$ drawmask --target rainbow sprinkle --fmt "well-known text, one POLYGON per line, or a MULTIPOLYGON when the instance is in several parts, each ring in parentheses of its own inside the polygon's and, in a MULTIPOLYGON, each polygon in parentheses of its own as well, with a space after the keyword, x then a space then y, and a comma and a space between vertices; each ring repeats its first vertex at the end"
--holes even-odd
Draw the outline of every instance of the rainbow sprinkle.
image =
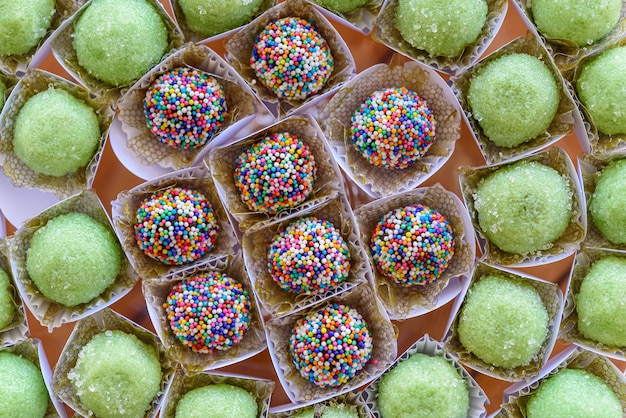
POLYGON ((171 188, 154 194, 142 202, 137 211, 134 225, 136 242, 145 254, 168 265, 179 265, 191 263, 213 249, 218 233, 218 224, 210 204, 204 196, 196 191, 184 188, 171 188))
POLYGON ((290 339, 290 353, 296 367, 304 378, 320 387, 336 387, 346 383, 362 369, 370 359, 373 348, 372 338, 362 317, 355 309, 339 304, 333 303, 317 311, 312 312, 296 321, 290 339))
POLYGON ((375 92, 357 108, 351 119, 352 123, 351 131, 353 144, 358 151, 372 164, 382 168, 401 169, 406 168, 425 155, 435 139, 435 119, 432 111, 424 99, 411 90, 402 87, 383 89, 375 92))
POLYGON ((281 288, 292 293, 309 295, 324 292, 336 286, 347 279, 350 268, 350 257, 349 250, 344 240, 331 222, 313 217, 307 217, 293 220, 281 231, 274 238, 268 252, 268 268, 273 278, 281 288))
POLYGON ((250 63, 258 79, 278 97, 296 100, 303 100, 321 90, 332 72, 334 63, 333 57, 326 41, 316 30, 311 23, 303 19, 294 17, 287 17, 275 21, 266 26, 262 32, 257 36, 253 49, 250 63))
POLYGON ((218 350, 226 350, 240 342, 249 326, 250 322, 250 302, 248 293, 241 284, 224 274, 216 272, 210 272, 205 275, 184 280, 176 284, 172 289, 163 305, 172 331, 178 341, 195 352, 202 353, 212 353, 218 350))
POLYGON ((426 285, 439 278, 447 267, 454 254, 454 240, 451 227, 445 217, 438 212, 428 207, 420 205, 415 205, 393 210, 384 216, 376 227, 372 235, 371 244, 372 255, 378 270, 386 277, 403 286, 426 285))
POLYGON ((147 90, 144 102, 144 111, 148 127, 160 142, 179 149, 193 149, 204 145, 217 133, 224 123, 227 112, 224 92, 220 84, 208 74, 192 68, 177 68, 168 71, 158 77, 147 90))
POLYGON ((274 214, 288 208, 294 207, 306 200, 312 191, 316 174, 316 167, 314 158, 308 146, 298 138, 286 132, 272 134, 258 142, 241 154, 237 159, 234 174, 235 184, 240 193, 243 202, 253 211, 274 214))

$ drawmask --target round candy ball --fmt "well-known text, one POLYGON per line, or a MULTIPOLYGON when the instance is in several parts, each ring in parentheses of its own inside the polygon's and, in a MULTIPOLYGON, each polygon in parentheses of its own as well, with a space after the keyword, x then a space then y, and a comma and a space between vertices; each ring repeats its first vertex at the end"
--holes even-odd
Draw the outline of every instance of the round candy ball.
POLYGON ((355 147, 370 163, 382 168, 404 169, 410 166, 416 161, 425 155, 435 139, 436 121, 433 113, 425 100, 414 92, 405 88, 389 88, 377 91, 368 97, 355 111, 351 119, 351 129, 352 141, 355 147))
POLYGON ((610 163, 602 170, 597 178, 595 190, 592 195, 589 205, 589 211, 593 222, 605 237, 612 243, 617 245, 626 244, 626 211, 623 210, 626 206, 626 159, 624 160, 616 160, 610 163))
POLYGON ((371 253, 378 271, 393 282, 405 287, 428 284, 439 278, 448 266, 454 254, 454 237, 450 224, 442 214, 426 206, 420 205, 412 205, 393 210, 385 215, 376 226, 371 237, 371 253))
POLYGON ((246 24, 259 12, 264 0, 179 0, 178 4, 181 10, 184 15, 187 26, 193 31, 208 37, 222 33, 246 24))
POLYGON ((0 3, 0 56, 26 54, 39 43, 50 27, 55 13, 55 0, 5 0, 0 3))
POLYGON ((295 17, 287 17, 271 22, 259 33, 255 41, 250 62, 258 80, 278 97, 290 100, 303 100, 321 90, 331 75, 335 63, 330 49, 326 41, 311 23, 303 19, 295 17))
POLYGON ((318 405, 306 409, 292 416, 294 418, 360 418, 355 406, 346 404, 339 404, 335 405, 318 405))
POLYGON ((370 0, 313 0, 313 2, 318 4, 323 7, 338 13, 349 13, 354 11, 366 5, 370 0))
POLYGON ((7 417, 22 417, 43 418, 46 414, 49 403, 49 396, 41 371, 34 363, 23 357, 5 350, 0 353, 0 416, 7 417))
POLYGON ((79 65, 97 79, 114 86, 122 86, 140 78, 161 60, 168 47, 168 30, 156 8, 146 0, 93 0, 75 23, 73 43, 79 65))
POLYGON ((364 319, 355 309, 336 303, 331 303, 325 307, 309 313, 295 322, 289 341, 289 348, 292 359, 297 369, 304 378, 318 386, 328 388, 338 387, 346 383, 363 369, 370 359, 373 348, 373 341, 364 319), (342 340, 342 345, 332 343, 338 340, 342 340))
POLYGON ((304 294, 308 295, 322 293, 328 291, 347 279, 350 269, 350 254, 346 243, 339 232, 331 222, 313 217, 304 217, 291 222, 274 237, 268 251, 268 269, 273 279, 282 289, 297 295, 304 294))
POLYGON ((148 128, 156 137, 161 142, 175 148, 184 149, 193 149, 203 146, 222 128, 227 114, 225 95, 222 87, 215 78, 206 73, 196 69, 183 67, 170 70, 162 74, 152 82, 146 93, 144 100, 144 111, 148 128))
POLYGON ((250 323, 250 296, 241 284, 225 274, 216 272, 210 272, 204 275, 183 280, 174 285, 163 305, 172 332, 177 340, 184 346, 198 353, 212 353, 218 350, 227 350, 241 341, 250 323))
POLYGON ((15 303, 13 299, 13 291, 8 274, 0 268, 0 330, 6 329, 12 322, 17 311, 15 303))
POLYGON ((222 383, 218 383, 196 388, 184 394, 177 404, 176 409, 175 418, 203 418, 209 416, 212 418, 257 418, 258 414, 257 412, 258 408, 256 399, 247 391, 240 387, 222 383))
POLYGON ((234 181, 242 199, 251 211, 274 214, 286 209, 295 207, 306 200, 312 192, 316 174, 316 164, 309 147, 297 137, 287 132, 281 132, 268 135, 245 151, 237 158, 234 174, 234 181))
POLYGON ((202 194, 197 191, 180 187, 174 187, 165 190, 159 191, 142 201, 136 213, 134 225, 136 242, 139 247, 146 255, 167 265, 178 265, 189 264, 200 258, 213 249, 218 235, 218 224, 210 203, 202 194))

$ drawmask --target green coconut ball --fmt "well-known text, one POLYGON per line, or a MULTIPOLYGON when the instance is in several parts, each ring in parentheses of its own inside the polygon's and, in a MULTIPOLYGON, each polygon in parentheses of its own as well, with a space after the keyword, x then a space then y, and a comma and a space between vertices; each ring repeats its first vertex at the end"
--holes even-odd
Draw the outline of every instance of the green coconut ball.
POLYGON ((40 418, 44 417, 48 408, 49 400, 48 392, 40 369, 33 363, 27 359, 7 351, 2 351, 0 354, 0 416, 5 417, 36 418, 40 418))
POLYGON ((564 369, 543 381, 536 392, 531 395, 526 405, 526 418, 623 418, 621 405, 618 398, 611 388, 599 377, 582 369, 564 369))
POLYGON ((196 388, 184 394, 177 404, 176 409, 175 418, 203 418, 209 416, 213 418, 256 418, 258 415, 258 407, 256 399, 247 391, 240 387, 222 383, 218 383, 196 388))
POLYGON ((10 280, 8 274, 4 270, 0 269, 0 331, 11 324, 16 313, 16 306, 13 298, 10 280))
POLYGON ((205 36, 213 36, 241 26, 251 21, 258 12, 263 4, 263 0, 179 0, 178 3, 184 15, 188 27, 193 31, 205 36))
POLYGON ((474 207, 477 213, 479 226, 488 240, 503 251, 515 254, 523 255, 550 248, 556 240, 562 236, 568 226, 572 212, 573 198, 568 181, 554 169, 537 162, 522 161, 499 169, 488 176, 480 183, 474 196, 474 207))
POLYGON ((557 112, 560 100, 560 93, 554 77, 547 65, 536 57, 521 52, 502 56, 490 62, 478 71, 471 79, 467 97, 472 116, 478 123, 487 137, 498 146, 511 148, 528 141, 547 131, 557 112))
POLYGON ((6 85, 0 78, 0 111, 1 111, 4 105, 5 101, 5 97, 7 89, 6 85))
POLYGON ((395 25, 405 40, 414 47, 425 51, 431 56, 447 56, 452 57, 460 55, 466 47, 476 42, 486 22, 488 10, 486 0, 398 0, 398 4, 395 17, 395 25))
POLYGON ((496 367, 511 368, 528 365, 536 358, 548 335, 549 314, 536 289, 529 284, 499 275, 488 275, 475 282, 469 290, 459 316, 457 328, 458 338, 463 347, 483 361, 496 367))
POLYGON ((38 44, 50 27, 55 11, 55 0, 2 0, 0 3, 0 56, 25 54, 38 44))
POLYGON ((626 134, 626 94, 623 93, 626 89, 626 45, 607 50, 583 65, 576 85, 578 97, 589 113, 597 129, 607 135, 626 134))
POLYGON ((614 161, 608 164, 600 173, 596 181, 596 186, 591 198, 589 205, 589 209, 591 217, 594 223, 601 232, 611 243, 619 245, 626 243, 626 159, 614 161))
POLYGON ((89 302, 101 294, 114 283, 121 269, 122 250, 113 232, 106 226, 83 213, 68 213, 51 219, 33 234, 26 255, 26 268, 31 279, 43 296, 62 305, 70 307, 89 302))
POLYGON ((114 86, 124 85, 140 78, 161 60, 168 47, 168 30, 162 18, 153 5, 146 0, 93 0, 77 21, 75 25, 73 45, 75 49, 79 65, 95 78, 114 86))
POLYGON ((366 5, 371 0, 313 0, 313 2, 318 4, 323 7, 338 13, 349 13, 354 11, 366 5))
POLYGON ((607 35, 616 25, 619 19, 623 0, 532 0, 531 10, 533 19, 539 31, 547 37, 572 41, 579 46, 589 45, 607 35))
POLYGON ((308 408, 292 416, 292 418, 360 418, 355 406, 344 404, 340 404, 336 405, 327 405, 308 408))

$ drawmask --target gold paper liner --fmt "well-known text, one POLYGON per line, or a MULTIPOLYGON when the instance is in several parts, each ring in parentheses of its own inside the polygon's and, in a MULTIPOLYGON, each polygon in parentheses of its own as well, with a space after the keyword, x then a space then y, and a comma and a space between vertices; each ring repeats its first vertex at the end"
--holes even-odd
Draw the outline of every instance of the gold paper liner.
POLYGON ((4 347, 10 345, 15 344, 28 338, 30 333, 23 303, 18 291, 17 287, 10 268, 10 260, 8 255, 8 251, 6 247, 5 239, 0 239, 0 269, 7 273, 9 280, 9 290, 12 301, 15 307, 15 314, 12 320, 7 326, 0 330, 0 347, 4 347))
POLYGON ((369 279, 371 271, 364 252, 360 245, 357 226, 348 202, 343 195, 338 195, 328 201, 310 208, 305 212, 300 213, 296 216, 258 228, 247 231, 242 240, 242 247, 246 255, 246 263, 257 296, 265 309, 275 316, 280 317, 308 307, 330 297, 337 295, 369 279), (350 269, 349 274, 345 281, 323 293, 311 295, 296 295, 281 288, 274 280, 268 270, 268 250, 277 234, 293 220, 307 216, 311 216, 330 221, 345 241, 350 253, 350 269))
POLYGON ((6 241, 15 279, 23 290, 22 294, 33 314, 50 331, 64 323, 73 321, 104 308, 130 291, 138 279, 126 256, 122 257, 121 269, 115 281, 105 291, 88 303, 84 303, 71 307, 67 307, 51 300, 42 295, 29 276, 26 266, 26 258, 31 239, 37 230, 46 225, 48 221, 60 215, 75 212, 84 213, 107 227, 114 233, 108 216, 94 190, 89 188, 83 192, 62 201, 27 221, 23 225, 14 235, 7 237, 6 241))
MULTIPOLYGON (((475 253, 472 244, 474 236, 467 236, 465 232, 464 218, 453 194, 438 184, 431 187, 418 189, 384 199, 378 200, 358 208, 355 213, 360 233, 361 243, 369 250, 372 235, 377 225, 385 215, 395 209, 410 205, 423 204, 439 212, 448 220, 454 236, 454 254, 448 266, 439 278, 430 284, 406 287, 397 284, 388 279, 374 267, 374 285, 378 296, 385 307, 390 317, 401 320, 410 316, 412 310, 418 307, 430 310, 436 307, 440 294, 452 278, 469 273, 474 265, 475 253)), ((366 251, 372 266, 376 266, 370 251, 366 251)))
POLYGON ((303 411, 309 408, 313 408, 316 414, 321 417, 325 408, 343 405, 358 414, 359 418, 370 418, 371 416, 369 411, 364 401, 362 400, 358 391, 354 391, 333 397, 324 401, 310 405, 294 407, 294 408, 284 411, 278 412, 273 412, 269 414, 269 418, 286 418, 294 416, 303 411))
POLYGON ((551 148, 545 151, 523 158, 523 161, 537 162, 555 169, 568 182, 569 188, 572 193, 572 213, 570 221, 563 235, 553 242, 553 246, 545 250, 536 251, 525 256, 506 252, 501 250, 487 240, 478 222, 478 216, 474 206, 474 196, 478 187, 485 178, 508 164, 502 164, 497 166, 476 168, 470 167, 459 167, 461 191, 475 229, 478 235, 484 256, 482 260, 487 263, 505 265, 522 264, 526 265, 535 264, 545 264, 564 254, 575 251, 585 235, 585 227, 584 216, 580 208, 584 207, 581 199, 580 186, 568 156, 565 151, 560 148, 551 148))
POLYGON ((317 6, 323 8, 345 20, 366 34, 368 34, 372 29, 376 19, 382 7, 384 0, 374 0, 368 1, 365 5, 347 13, 340 13, 321 5, 317 1, 313 0, 312 2, 317 4, 317 6))
POLYGON ((191 166, 198 156, 208 145, 219 137, 220 133, 236 122, 255 113, 257 109, 257 99, 243 86, 237 84, 237 76, 218 55, 207 47, 202 45, 186 44, 183 48, 177 51, 155 67, 129 90, 119 102, 117 116, 122 123, 122 129, 128 137, 127 144, 128 148, 138 156, 144 164, 158 164, 164 167, 179 169, 191 166), (144 110, 144 100, 147 91, 154 80, 163 73, 178 67, 190 67, 206 72, 214 76, 223 88, 226 102, 227 113, 223 126, 203 146, 193 149, 179 149, 160 142, 147 126, 144 110))
POLYGON ((225 209, 222 205, 214 184, 208 172, 202 166, 174 172, 142 184, 130 190, 120 192, 113 204, 113 225, 119 236, 122 246, 134 268, 143 280, 150 280, 180 271, 193 266, 201 266, 215 257, 234 254, 238 241, 225 209), (144 199, 149 198, 152 194, 173 187, 181 187, 193 189, 204 195, 210 203, 218 223, 218 233, 214 248, 202 257, 188 264, 182 265, 168 265, 150 257, 144 253, 138 245, 135 236, 134 223, 137 210, 144 199))
POLYGON ((485 159, 488 164, 493 164, 513 159, 533 152, 545 147, 566 135, 573 129, 574 121, 573 113, 576 107, 560 74, 550 55, 531 32, 527 32, 525 38, 518 38, 501 48, 479 63, 460 73, 452 78, 453 88, 470 125, 476 137, 478 144, 485 159), (517 53, 522 53, 533 56, 541 60, 548 68, 552 74, 558 87, 560 99, 557 111, 547 131, 530 140, 512 148, 499 146, 492 142, 485 134, 473 115, 467 99, 468 92, 473 78, 489 63, 503 56, 517 53))
POLYGON ((561 305, 559 295, 559 289, 556 284, 535 280, 490 266, 482 263, 477 263, 469 288, 486 276, 493 275, 502 276, 515 282, 529 284, 537 291, 548 313, 549 318, 547 335, 538 353, 527 366, 520 366, 512 368, 498 367, 483 361, 467 350, 462 346, 457 333, 458 317, 465 304, 465 299, 456 315, 444 343, 445 349, 452 353, 462 363, 474 369, 487 371, 501 379, 514 382, 538 376, 549 357, 552 346, 550 342, 558 331, 561 311, 561 305))
POLYGON ((456 100, 445 94, 446 84, 433 72, 425 69, 413 62, 402 63, 400 59, 390 65, 381 64, 373 67, 358 76, 347 86, 339 90, 324 108, 320 110, 318 118, 323 131, 338 159, 343 160, 354 181, 363 186, 368 186, 376 193, 382 196, 386 196, 414 188, 441 167, 452 155, 456 141, 460 139, 461 117, 456 100), (425 155, 409 168, 397 170, 381 168, 369 163, 352 144, 351 119, 356 109, 375 91, 386 88, 403 86, 414 91, 425 99, 432 110, 436 119, 436 139, 425 155))
POLYGON ((110 98, 96 94, 91 93, 83 87, 74 84, 56 75, 37 69, 32 69, 18 84, 10 100, 6 103, 3 112, 3 128, 0 133, 0 154, 5 157, 2 168, 6 176, 18 187, 25 187, 50 191, 62 199, 70 196, 90 187, 93 182, 99 162, 101 158, 113 115, 110 98), (98 119, 101 135, 99 144, 89 163, 75 172, 61 177, 51 176, 35 172, 28 167, 15 155, 13 148, 14 123, 22 108, 31 97, 50 88, 62 89, 80 100, 93 109, 98 119))
POLYGON ((391 322, 378 302, 374 292, 368 283, 363 283, 356 287, 310 308, 305 312, 271 320, 266 323, 268 346, 277 372, 286 392, 291 399, 300 402, 306 402, 323 399, 353 390, 369 382, 377 377, 392 364, 396 357, 397 347, 396 339, 397 335, 397 330, 391 322), (360 372, 343 385, 335 388, 327 388, 319 387, 302 376, 292 361, 289 348, 289 339, 294 325, 299 318, 304 316, 331 303, 340 303, 357 310, 365 321, 373 341, 373 348, 371 359, 360 372))
POLYGON ((80 415, 85 416, 94 415, 84 407, 77 395, 73 384, 67 376, 76 365, 79 354, 83 348, 95 335, 108 330, 119 330, 134 335, 142 342, 152 347, 159 356, 163 378, 159 393, 152 402, 150 408, 143 417, 146 418, 154 416, 163 398, 167 385, 172 378, 177 365, 171 361, 166 355, 162 345, 154 334, 107 308, 93 315, 83 318, 77 323, 62 352, 54 370, 52 381, 54 394, 80 415))
POLYGON ((343 189, 341 177, 334 165, 320 133, 312 120, 302 116, 295 116, 286 119, 272 126, 230 145, 214 149, 205 159, 205 163, 210 170, 215 181, 220 187, 224 204, 230 213, 239 223, 239 230, 244 231, 257 223, 271 220, 282 219, 296 212, 304 211, 321 201, 325 201, 336 192, 343 189), (255 143, 267 136, 281 132, 288 132, 297 137, 309 146, 315 162, 317 172, 312 193, 306 201, 294 208, 286 209, 277 214, 273 215, 256 212, 251 212, 247 205, 243 202, 233 176, 235 171, 237 158, 255 143))

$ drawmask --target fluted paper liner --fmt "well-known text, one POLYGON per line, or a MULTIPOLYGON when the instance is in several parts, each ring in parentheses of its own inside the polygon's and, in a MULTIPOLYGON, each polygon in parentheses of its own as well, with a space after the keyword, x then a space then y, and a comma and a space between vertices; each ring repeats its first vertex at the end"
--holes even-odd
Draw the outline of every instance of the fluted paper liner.
POLYGON ((504 20, 508 6, 507 0, 486 0, 488 9, 486 22, 475 42, 464 49, 458 56, 452 57, 439 56, 431 57, 426 51, 415 48, 405 40, 395 24, 395 17, 398 6, 398 0, 386 0, 378 16, 372 36, 378 42, 388 46, 394 50, 415 60, 426 64, 440 71, 451 74, 471 65, 477 60, 492 42, 504 20))
POLYGON ((299 311, 330 297, 337 295, 352 288, 362 282, 368 281, 372 273, 368 264, 365 253, 360 245, 357 225, 348 202, 343 195, 339 195, 326 202, 322 202, 295 216, 257 228, 253 228, 247 231, 242 240, 242 244, 246 263, 256 294, 264 308, 275 316, 282 316, 299 311), (296 295, 281 288, 273 279, 268 269, 268 251, 275 236, 293 220, 309 216, 330 221, 340 234, 346 243, 350 254, 350 269, 346 280, 326 292, 310 295, 296 295))
POLYGON ((382 7, 384 0, 374 0, 368 1, 365 5, 347 13, 340 13, 327 8, 313 0, 312 1, 329 20, 335 20, 339 19, 344 21, 357 29, 366 35, 370 33, 374 27, 376 19, 382 7))
POLYGON ((361 399, 359 391, 354 391, 345 393, 328 399, 322 402, 291 405, 281 407, 273 408, 270 411, 269 418, 286 418, 294 416, 303 411, 312 407, 316 413, 318 413, 322 416, 324 409, 330 407, 334 407, 342 405, 356 412, 359 418, 370 418, 371 416, 368 408, 363 400, 361 399))
POLYGON ((280 381, 287 395, 292 402, 300 402, 321 401, 350 391, 366 384, 380 375, 395 360, 397 353, 397 330, 391 322, 376 297, 372 288, 366 282, 356 287, 297 314, 291 315, 266 322, 266 330, 270 355, 280 381), (294 325, 298 319, 331 303, 340 303, 357 310, 365 321, 373 341, 373 348, 371 359, 360 372, 343 385, 335 388, 326 388, 320 387, 310 382, 302 376, 292 361, 289 348, 289 341, 294 325))
POLYGON ((224 205, 235 220, 239 222, 239 229, 243 231, 260 222, 284 218, 295 212, 304 211, 321 201, 325 201, 336 192, 343 189, 341 175, 323 139, 323 135, 314 120, 305 115, 287 118, 267 128, 230 145, 214 149, 205 159, 205 163, 210 170, 221 195, 224 205), (314 159, 317 171, 312 192, 306 201, 293 208, 288 208, 274 215, 258 212, 251 212, 249 208, 242 200, 238 189, 235 184, 234 175, 237 158, 246 150, 265 137, 278 132, 288 132, 297 137, 308 146, 314 159))
POLYGON ((432 175, 451 157, 457 140, 460 139, 461 117, 457 100, 443 79, 432 70, 414 62, 403 63, 395 57, 391 65, 381 64, 370 67, 341 88, 319 113, 318 120, 338 162, 351 179, 370 195, 376 197, 385 196, 412 189, 432 175), (414 91, 425 99, 432 110, 436 121, 436 134, 434 142, 425 155, 408 168, 402 169, 386 169, 370 164, 352 144, 351 119, 355 111, 373 92, 386 88, 403 86, 414 91))
POLYGON ((431 187, 421 188, 372 202, 357 209, 355 214, 359 227, 362 246, 365 248, 374 271, 374 284, 377 294, 389 315, 393 319, 404 319, 426 313, 439 306, 438 300, 443 290, 453 278, 463 275, 468 275, 474 265, 475 253, 474 235, 470 220, 460 200, 452 193, 444 189, 440 184, 431 187), (422 204, 441 213, 449 222, 454 238, 454 254, 448 266, 438 279, 429 284, 406 287, 394 283, 379 272, 371 254, 371 237, 377 225, 385 215, 395 209, 416 204, 422 204))
POLYGON ((484 157, 488 164, 493 164, 529 155, 554 143, 570 132, 573 128, 575 121, 574 114, 576 107, 565 83, 551 57, 535 36, 529 31, 524 38, 517 38, 495 52, 479 63, 465 70, 452 78, 453 88, 463 110, 474 137, 484 157), (484 133, 478 122, 473 116, 467 97, 472 80, 486 65, 503 56, 520 53, 533 56, 542 61, 552 73, 559 92, 560 99, 556 114, 547 130, 536 137, 515 147, 504 147, 496 145, 484 133))
POLYGON ((133 267, 141 278, 145 280, 150 280, 180 271, 192 266, 201 266, 216 257, 235 253, 238 241, 227 214, 221 202, 212 179, 204 167, 194 167, 173 172, 150 181, 141 184, 130 190, 120 192, 117 197, 112 203, 112 212, 113 224, 122 245, 133 267), (137 211, 143 200, 158 192, 174 187, 182 187, 192 189, 202 194, 210 203, 218 224, 218 232, 214 248, 202 257, 188 264, 178 265, 168 265, 150 257, 143 252, 136 242, 134 224, 137 211))
POLYGON ((134 335, 143 343, 153 348, 157 354, 160 360, 163 377, 160 390, 151 403, 151 407, 142 418, 154 418, 164 397, 166 388, 173 377, 177 365, 168 358, 156 335, 109 309, 106 309, 83 319, 77 323, 68 340, 62 352, 54 370, 52 381, 54 393, 64 402, 80 415, 85 417, 94 415, 83 406, 68 375, 76 365, 79 354, 87 343, 96 335, 102 332, 117 330, 134 335))
POLYGON ((10 268, 10 260, 8 256, 5 239, 0 239, 0 269, 7 273, 9 280, 9 292, 11 296, 12 302, 15 306, 15 314, 12 320, 7 326, 0 330, 0 348, 6 346, 15 344, 28 338, 30 334, 25 309, 10 268))
POLYGON ((52 192, 61 199, 70 196, 90 187, 93 182, 106 140, 113 115, 110 98, 95 94, 56 75, 37 69, 33 69, 23 77, 15 88, 4 107, 0 123, 3 127, 0 136, 0 158, 4 174, 17 186, 43 190, 52 192), (98 119, 101 134, 100 141, 94 154, 88 164, 75 172, 59 177, 46 175, 33 171, 15 155, 13 148, 14 123, 22 108, 30 98, 41 92, 48 90, 49 88, 62 89, 79 99, 93 109, 98 119))
POLYGON ((402 354, 383 374, 369 385, 361 394, 362 399, 366 402, 372 413, 375 418, 382 418, 378 404, 378 386, 383 378, 399 364, 413 355, 417 353, 425 354, 434 357, 442 357, 455 368, 457 372, 464 381, 469 395, 469 409, 467 415, 468 418, 481 418, 486 416, 485 403, 489 403, 488 399, 481 387, 476 382, 472 377, 461 365, 455 357, 446 350, 443 344, 433 339, 427 334, 425 334, 402 354))
POLYGON ((557 336, 563 308, 563 300, 561 292, 557 284, 548 282, 511 270, 501 269, 481 263, 477 263, 469 288, 484 277, 491 275, 502 276, 518 283, 529 284, 537 291, 547 311, 549 319, 547 335, 539 351, 528 365, 511 368, 499 367, 485 362, 464 348, 459 339, 457 331, 459 314, 464 305, 467 293, 456 311, 450 314, 455 316, 452 324, 445 337, 444 345, 445 349, 454 355, 463 364, 477 371, 499 379, 515 382, 523 379, 528 380, 538 375, 548 359, 554 346, 557 336))
POLYGON ((584 199, 574 166, 565 151, 560 148, 552 148, 529 156, 522 159, 493 166, 488 166, 476 168, 470 167, 459 167, 461 189, 465 204, 470 214, 478 239, 484 262, 491 264, 497 264, 505 266, 526 267, 545 264, 562 259, 576 251, 579 243, 583 240, 587 223, 584 199), (567 182, 572 195, 572 213, 570 221, 563 235, 552 243, 550 248, 533 252, 526 255, 515 254, 503 251, 488 241, 478 222, 478 216, 474 206, 474 197, 478 187, 486 177, 503 167, 522 160, 537 162, 555 169, 567 182))
POLYGON ((135 153, 138 159, 144 164, 157 164, 163 167, 175 169, 181 169, 191 166, 200 154, 204 150, 214 141, 218 139, 220 134, 238 121, 254 115, 258 107, 256 98, 250 89, 220 56, 204 45, 186 44, 184 48, 179 50, 155 67, 135 84, 122 98, 119 103, 117 116, 121 122, 122 131, 126 134, 126 144, 130 152, 135 153), (222 127, 203 146, 193 149, 179 149, 160 142, 147 125, 144 109, 144 101, 146 94, 154 80, 165 72, 180 67, 187 67, 200 70, 210 74, 219 82, 223 89, 226 102, 227 114, 222 127))
POLYGON ((66 322, 72 322, 89 315, 117 301, 130 291, 138 279, 126 256, 122 257, 121 269, 115 281, 103 292, 88 303, 84 303, 71 307, 67 307, 44 297, 39 291, 31 279, 26 268, 26 257, 31 238, 38 229, 46 225, 48 221, 60 215, 69 213, 78 212, 86 214, 107 227, 114 233, 108 216, 105 210, 93 189, 89 189, 84 192, 62 201, 27 221, 23 225, 14 235, 7 237, 6 242, 11 262, 11 267, 17 286, 24 301, 37 320, 50 331, 66 322))

